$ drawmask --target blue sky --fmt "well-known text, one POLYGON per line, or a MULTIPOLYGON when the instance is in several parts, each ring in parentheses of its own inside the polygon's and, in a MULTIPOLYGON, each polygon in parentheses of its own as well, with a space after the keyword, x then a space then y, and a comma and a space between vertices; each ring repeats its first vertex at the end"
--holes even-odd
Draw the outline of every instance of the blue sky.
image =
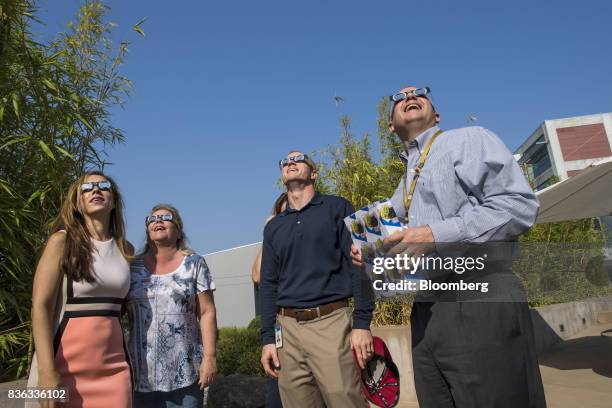
MULTIPOLYGON (((333 102, 334 94, 344 98, 340 112, 352 116, 354 133, 376 132, 376 106, 380 98, 407 84, 430 85, 444 128, 465 127, 467 114, 477 115, 479 125, 492 129, 514 150, 543 120, 612 111, 611 3, 607 1, 473 1, 469 0, 337 1, 244 1, 212 2, 106 1, 111 8, 109 19, 118 24, 113 37, 132 43, 122 72, 134 82, 134 89, 124 108, 114 110, 113 122, 125 132, 126 143, 108 151, 113 165, 106 169, 119 182, 126 202, 129 239, 139 248, 144 240, 143 218, 155 203, 170 202, 181 210, 192 246, 197 252, 208 253, 261 240, 262 225, 279 191, 275 184, 278 175, 277 160, 292 148, 314 151, 339 141, 338 113, 333 102), (145 39, 131 29, 144 16, 145 39)), ((77 9, 79 1, 41 0, 39 15, 47 26, 35 29, 44 37, 62 30, 77 9)))

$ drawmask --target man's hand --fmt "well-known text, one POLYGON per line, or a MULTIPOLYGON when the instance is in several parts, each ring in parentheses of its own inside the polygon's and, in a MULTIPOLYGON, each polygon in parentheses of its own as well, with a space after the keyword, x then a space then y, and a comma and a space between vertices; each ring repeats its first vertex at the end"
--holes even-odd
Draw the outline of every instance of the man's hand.
POLYGON ((217 371, 216 362, 216 356, 207 356, 205 355, 200 367, 199 373, 200 375, 198 382, 201 390, 209 386, 213 381, 217 371))
POLYGON ((420 227, 409 227, 401 231, 399 231, 387 237, 383 242, 385 248, 390 248, 385 255, 388 257, 393 257, 398 254, 406 253, 410 256, 417 256, 426 255, 435 250, 435 242, 433 234, 429 226, 427 225, 420 227))
POLYGON ((351 245, 351 249, 350 254, 353 264, 359 268, 363 268, 364 266, 362 255, 360 249, 355 246, 356 245, 351 245))
POLYGON ((373 339, 370 331, 362 329, 353 329, 351 332, 350 343, 351 341, 351 347, 355 352, 357 358, 358 364, 361 369, 364 369, 367 362, 372 359, 374 350, 373 345, 373 339))
POLYGON ((276 346, 275 344, 268 344, 263 346, 262 351, 261 363, 267 375, 273 378, 278 378, 278 371, 280 368, 280 363, 278 357, 276 346))

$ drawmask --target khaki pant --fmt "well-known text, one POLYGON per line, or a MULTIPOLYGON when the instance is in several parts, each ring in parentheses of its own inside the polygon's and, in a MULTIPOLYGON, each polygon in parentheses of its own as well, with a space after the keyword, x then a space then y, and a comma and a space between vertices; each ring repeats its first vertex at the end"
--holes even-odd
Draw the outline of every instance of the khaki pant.
POLYGON ((328 315, 308 321, 298 322, 293 317, 277 316, 282 328, 283 346, 277 350, 281 366, 279 377, 279 389, 284 408, 345 408, 367 408, 368 404, 362 395, 358 368, 353 356, 350 344, 351 318, 351 308, 347 307, 336 310, 328 315))

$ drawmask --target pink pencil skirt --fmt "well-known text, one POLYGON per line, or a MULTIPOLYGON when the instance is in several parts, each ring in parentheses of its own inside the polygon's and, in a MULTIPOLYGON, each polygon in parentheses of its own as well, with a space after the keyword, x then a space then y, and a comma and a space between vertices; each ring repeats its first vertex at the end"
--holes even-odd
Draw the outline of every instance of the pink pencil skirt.
POLYGON ((55 357, 55 366, 61 377, 63 386, 68 387, 69 401, 58 405, 62 407, 103 408, 117 408, 132 407, 132 391, 130 370, 125 354, 122 330, 118 318, 114 316, 88 316, 86 317, 70 317, 64 328, 55 357))

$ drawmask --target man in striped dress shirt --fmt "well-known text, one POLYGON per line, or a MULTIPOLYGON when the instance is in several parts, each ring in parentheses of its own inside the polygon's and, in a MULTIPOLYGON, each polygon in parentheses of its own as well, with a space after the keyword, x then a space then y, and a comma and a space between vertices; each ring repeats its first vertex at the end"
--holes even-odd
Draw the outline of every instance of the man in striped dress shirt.
MULTIPOLYGON (((545 407, 544 395, 535 349, 530 314, 519 279, 511 272, 511 261, 517 254, 519 236, 533 226, 539 206, 537 199, 509 150, 495 134, 480 126, 443 131, 438 127, 440 115, 431 103, 429 89, 409 86, 393 95, 389 127, 401 140, 404 148, 400 158, 407 164, 407 170, 391 200, 397 214, 409 227, 389 237, 385 242, 391 249, 387 256, 405 253, 414 256, 433 256, 481 254, 489 252, 491 256, 483 274, 421 270, 427 280, 449 282, 467 281, 488 283, 488 293, 458 292, 423 292, 418 294, 411 313, 412 347, 416 391, 421 408, 470 407, 545 407)), ((362 266, 361 253, 353 246, 352 255, 354 264, 362 266)))

